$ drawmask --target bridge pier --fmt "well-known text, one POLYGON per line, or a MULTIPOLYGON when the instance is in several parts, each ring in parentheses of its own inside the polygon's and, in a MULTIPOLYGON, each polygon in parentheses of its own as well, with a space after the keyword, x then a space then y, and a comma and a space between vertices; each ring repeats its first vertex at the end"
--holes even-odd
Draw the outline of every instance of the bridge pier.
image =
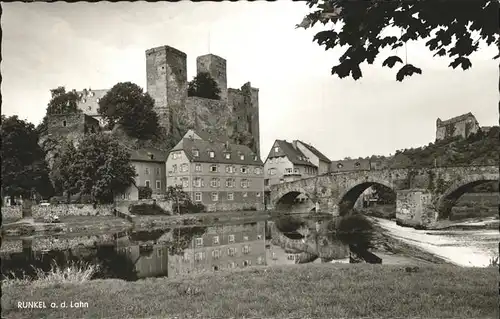
POLYGON ((396 220, 399 225, 417 228, 426 228, 438 221, 437 220, 438 214, 433 204, 433 196, 427 189, 411 189, 409 190, 398 190, 396 200, 396 220))

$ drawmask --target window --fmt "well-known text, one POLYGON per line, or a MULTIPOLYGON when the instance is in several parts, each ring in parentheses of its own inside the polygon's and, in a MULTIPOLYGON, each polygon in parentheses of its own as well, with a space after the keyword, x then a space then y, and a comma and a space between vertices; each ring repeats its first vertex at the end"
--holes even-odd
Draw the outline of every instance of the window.
POLYGON ((217 178, 212 178, 210 183, 211 187, 220 187, 220 180, 217 178))
POLYGON ((248 168, 244 166, 240 168, 241 173, 246 174, 248 169, 246 169, 248 168))
POLYGON ((262 174, 262 168, 258 167, 256 167, 254 171, 256 172, 254 173, 258 175, 262 174))
POLYGON ((235 185, 235 180, 231 178, 230 178, 226 180, 226 187, 234 187, 235 185))
POLYGON ((145 186, 148 187, 150 187, 150 181, 148 180, 145 181, 145 186))
POLYGON ((279 147, 275 147, 274 150, 275 153, 278 153, 279 151, 279 147))
POLYGON ((161 181, 160 180, 156 180, 156 189, 160 190, 161 188, 161 181))
POLYGON ((203 238, 196 238, 195 240, 196 246, 203 246, 203 238))
POLYGON ((226 172, 229 173, 234 173, 234 166, 230 165, 229 165, 227 166, 226 167, 226 172))
POLYGON ((234 243, 235 241, 235 236, 233 235, 229 235, 228 239, 230 243, 234 243))
POLYGON ((248 197, 248 193, 247 192, 243 192, 242 196, 245 198, 248 197))
POLYGON ((337 166, 337 168, 342 168, 343 166, 343 164, 342 163, 338 163, 337 166))
POLYGON ((157 251, 157 256, 160 257, 162 256, 162 251, 163 250, 159 249, 157 251))
POLYGON ((193 149, 192 152, 193 156, 195 157, 199 157, 199 150, 197 149, 193 149))
POLYGON ((245 157, 242 153, 240 156, 240 160, 243 160, 241 161, 245 160, 245 157))
POLYGON ((211 165, 210 168, 210 172, 217 172, 218 171, 217 166, 218 165, 211 165))
POLYGON ((197 177, 193 179, 193 187, 201 187, 201 178, 197 177))
POLYGON ((284 183, 286 181, 284 179, 280 179, 280 183, 284 183))
POLYGON ((292 168, 286 168, 285 171, 286 174, 291 174, 292 172, 292 168))
POLYGON ((161 175, 161 169, 162 168, 158 167, 156 169, 156 175, 161 175))
POLYGON ((214 236, 212 241, 214 245, 218 245, 220 243, 219 240, 219 236, 214 236))
POLYGON ((202 200, 202 193, 200 192, 196 192, 195 195, 195 201, 197 202, 201 202, 202 200))
POLYGON ((235 248, 228 248, 228 256, 234 256, 235 254, 235 248))
POLYGON ((203 260, 204 254, 203 252, 196 252, 195 255, 195 259, 196 261, 200 261, 203 260))
POLYGON ((250 266, 251 265, 251 261, 247 260, 246 259, 243 263, 243 266, 250 266))
POLYGON ((149 168, 146 167, 145 170, 145 174, 148 175, 149 175, 149 168))
POLYGON ((85 103, 86 103, 86 99, 83 99, 82 102, 85 103))
POLYGON ((269 179, 264 179, 264 186, 269 186, 269 179))
POLYGON ((269 161, 270 164, 273 164, 274 160, 273 158, 270 158, 269 161))
POLYGON ((357 167, 361 166, 360 165, 360 162, 356 162, 355 165, 357 167))
POLYGON ((299 174, 300 171, 299 168, 294 168, 294 172, 295 174, 299 174))
POLYGON ((256 155, 254 155, 253 160, 256 161, 258 160, 258 156, 256 155))
POLYGON ((172 172, 175 173, 177 172, 177 165, 173 165, 172 168, 172 172))
POLYGON ((216 192, 212 192, 211 197, 212 197, 212 201, 218 201, 218 193, 216 192))
POLYGON ((275 168, 271 168, 268 170, 268 174, 271 175, 275 175, 276 173, 276 169, 275 168))
POLYGON ((261 256, 260 255, 257 259, 257 264, 260 265, 264 264, 264 258, 261 256))
POLYGON ((187 178, 183 178, 182 181, 182 186, 183 188, 187 188, 189 185, 189 179, 187 178))
POLYGON ((63 121, 63 125, 62 123, 63 127, 66 127, 67 123, 66 121, 63 121))
POLYGON ((247 188, 248 186, 248 180, 244 179, 242 179, 241 182, 241 188, 247 188))
POLYGON ((215 152, 213 151, 209 151, 208 153, 210 158, 214 158, 215 156, 215 152))
POLYGON ((262 239, 262 235, 257 235, 257 239, 260 240, 262 239))
POLYGON ((261 197, 261 193, 259 192, 257 192, 256 195, 256 197, 261 197))
POLYGON ((181 165, 180 168, 180 172, 187 172, 188 170, 188 164, 185 163, 181 165))
POLYGON ((218 249, 212 251, 212 256, 214 259, 218 259, 219 258, 221 254, 220 255, 220 250, 218 249))
POLYGON ((243 241, 248 241, 249 239, 249 237, 247 236, 243 236, 243 241))
POLYGON ((201 172, 202 170, 201 164, 195 164, 195 171, 197 172, 201 172))
POLYGON ((247 254, 250 253, 250 247, 248 245, 244 245, 246 246, 243 246, 242 251, 243 254, 247 254))
POLYGON ((230 192, 232 193, 227 193, 227 200, 232 201, 234 200, 234 193, 230 192))
POLYGON ((96 100, 98 104, 100 100, 100 99, 101 98, 97 98, 96 100))
POLYGON ((177 159, 177 152, 172 152, 172 159, 177 159))
POLYGON ((87 107, 88 111, 89 111, 93 108, 90 106, 87 107))
POLYGON ((237 265, 233 262, 232 262, 228 264, 228 268, 235 268, 236 266, 237 265))
POLYGON ((230 159, 231 158, 231 154, 229 153, 225 153, 225 157, 226 159, 230 159))

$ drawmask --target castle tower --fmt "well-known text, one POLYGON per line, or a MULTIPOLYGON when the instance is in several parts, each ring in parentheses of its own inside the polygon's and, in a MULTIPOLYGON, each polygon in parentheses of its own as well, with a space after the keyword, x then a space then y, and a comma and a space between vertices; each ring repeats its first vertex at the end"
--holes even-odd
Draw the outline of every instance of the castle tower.
POLYGON ((146 50, 147 91, 155 102, 155 110, 158 115, 160 125, 165 128, 171 134, 176 122, 175 115, 184 107, 187 96, 187 57, 185 53, 168 46, 162 46, 146 50))
POLYGON ((226 60, 218 56, 211 54, 201 56, 197 57, 197 74, 204 72, 208 72, 216 82, 221 92, 220 95, 222 101, 227 101, 228 92, 227 87, 227 65, 226 60))
POLYGON ((254 88, 250 86, 251 94, 251 106, 249 111, 252 115, 251 127, 252 135, 254 136, 255 144, 256 142, 255 149, 256 153, 260 156, 260 127, 259 122, 260 124, 259 117, 259 90, 258 88, 254 88))

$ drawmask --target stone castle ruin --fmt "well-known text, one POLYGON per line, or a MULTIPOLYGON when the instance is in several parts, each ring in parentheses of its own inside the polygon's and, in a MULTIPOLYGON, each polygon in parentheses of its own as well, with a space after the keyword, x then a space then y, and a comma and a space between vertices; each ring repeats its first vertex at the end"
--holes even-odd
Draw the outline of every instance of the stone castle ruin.
MULTIPOLYGON (((227 61, 221 57, 211 54, 204 55, 197 58, 197 74, 207 71, 217 84, 220 90, 220 100, 216 100, 192 96, 188 96, 187 61, 187 54, 169 46, 161 46, 146 50, 147 91, 155 102, 155 110, 158 115, 160 125, 176 140, 180 139, 189 128, 207 132, 214 136, 229 137, 234 143, 246 145, 252 149, 256 154, 260 154, 259 101, 258 96, 259 90, 255 88, 248 82, 239 89, 227 88, 227 61)), ((90 90, 79 91, 80 99, 78 106, 85 114, 99 119, 97 112, 99 100, 108 90, 90 90)))

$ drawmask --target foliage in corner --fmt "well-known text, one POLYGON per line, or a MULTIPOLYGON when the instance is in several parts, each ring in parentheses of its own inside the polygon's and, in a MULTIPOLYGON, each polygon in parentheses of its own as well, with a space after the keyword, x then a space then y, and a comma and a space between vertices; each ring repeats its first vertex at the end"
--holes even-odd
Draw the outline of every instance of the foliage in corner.
POLYGON ((188 96, 194 96, 199 97, 216 100, 220 100, 221 99, 220 95, 221 91, 216 82, 211 76, 208 72, 199 72, 193 79, 193 80, 188 83, 188 96))
POLYGON ((49 178, 49 172, 47 164, 45 160, 45 153, 38 144, 39 137, 33 124, 25 121, 21 120, 16 116, 7 117, 2 114, 0 127, 2 146, 0 151, 2 164, 1 171, 2 176, 1 180, 2 190, 3 194, 13 197, 22 196, 26 198, 35 193, 39 194, 43 197, 48 197, 52 195, 53 191, 52 185, 49 178))
POLYGON ((108 203, 113 202, 115 196, 125 191, 134 181, 136 175, 135 168, 131 165, 129 152, 107 134, 98 133, 84 136, 77 150, 70 144, 60 156, 61 157, 59 167, 61 174, 61 182, 68 192, 68 195, 78 193, 86 195, 90 195, 95 203, 108 203))
POLYGON ((121 126, 129 136, 143 140, 150 139, 156 136, 159 132, 159 121, 157 113, 154 110, 154 101, 148 93, 143 92, 142 88, 135 84, 130 82, 120 82, 111 88, 99 101, 99 105, 98 112, 107 123, 108 129, 112 129, 115 125, 120 124, 121 126))
MULTIPOLYGON (((372 65, 381 55, 381 50, 388 48, 393 51, 401 47, 409 41, 423 39, 428 50, 436 56, 443 56, 453 59, 448 66, 455 69, 459 66, 464 70, 471 68, 470 55, 478 50, 481 44, 500 46, 498 22, 498 1, 490 0, 458 1, 408 1, 404 0, 384 1, 338 0, 306 0, 309 8, 314 9, 295 27, 307 29, 319 22, 324 25, 334 23, 334 27, 318 32, 313 40, 327 49, 347 47, 337 64, 331 70, 332 74, 343 78, 351 76, 355 81, 363 76, 360 65, 365 62, 372 65)), ((401 81, 406 77, 415 74, 421 74, 422 70, 393 53, 382 62, 382 66, 391 68, 398 64, 403 64, 396 75, 397 81, 401 81)))

